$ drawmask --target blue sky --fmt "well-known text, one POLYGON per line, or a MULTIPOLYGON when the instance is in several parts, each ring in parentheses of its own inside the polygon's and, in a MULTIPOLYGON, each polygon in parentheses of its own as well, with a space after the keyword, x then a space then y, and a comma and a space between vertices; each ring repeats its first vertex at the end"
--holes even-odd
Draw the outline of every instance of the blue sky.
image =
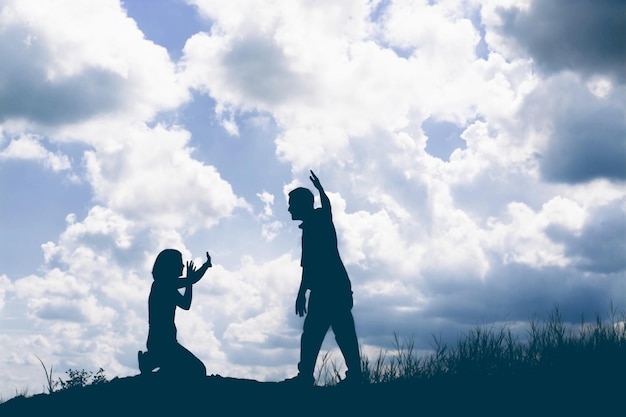
MULTIPOLYGON (((616 1, 469 0, 465 1, 288 1, 132 0, 55 1, 0 0, 0 233, 0 395, 9 396, 25 385, 36 392, 45 380, 36 355, 57 370, 104 368, 109 377, 137 374, 136 351, 145 348, 150 270, 158 251, 172 246, 198 262, 209 249, 215 265, 197 285, 191 311, 176 313, 180 341, 204 361, 209 373, 274 381, 295 375, 302 319, 292 313, 299 280, 299 229, 286 212, 286 193, 297 185, 309 186, 308 169, 315 170, 331 198, 341 253, 354 286, 357 333, 365 355, 392 348, 394 333, 415 339, 416 349, 428 351, 434 334, 452 342, 473 324, 508 324, 523 332, 523 323, 558 306, 571 323, 626 306, 626 91, 623 5, 616 1)), ((330 334, 323 346, 340 359, 330 334)))

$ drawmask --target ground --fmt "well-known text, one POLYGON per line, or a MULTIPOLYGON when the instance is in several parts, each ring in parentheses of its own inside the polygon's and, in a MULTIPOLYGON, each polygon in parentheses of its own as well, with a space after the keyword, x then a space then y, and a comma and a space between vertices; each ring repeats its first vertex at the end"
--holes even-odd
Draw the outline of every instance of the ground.
POLYGON ((508 416, 601 415, 618 406, 621 397, 612 396, 622 391, 617 386, 606 381, 565 381, 545 379, 534 384, 497 380, 473 380, 457 378, 416 382, 399 381, 355 387, 301 387, 277 383, 211 376, 195 381, 166 381, 154 376, 116 378, 107 383, 28 397, 16 397, 0 405, 1 417, 49 415, 54 416, 72 415, 89 416, 171 416, 181 417, 185 414, 196 416, 226 415, 231 416, 385 416, 403 415, 438 416, 476 415, 487 416, 508 416), (617 388, 613 394, 609 387, 617 388))

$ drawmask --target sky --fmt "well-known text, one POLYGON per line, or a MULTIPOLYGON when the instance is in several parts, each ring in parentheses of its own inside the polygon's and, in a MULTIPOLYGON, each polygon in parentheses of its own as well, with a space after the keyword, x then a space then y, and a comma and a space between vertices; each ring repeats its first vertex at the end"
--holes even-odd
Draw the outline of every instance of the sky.
MULTIPOLYGON (((428 352, 435 336, 452 344, 474 325, 506 325, 522 334, 529 319, 544 317, 557 306, 566 322, 579 323, 626 307, 626 8, 619 0, 370 0, 231 1, 191 0, 0 0, 0 395, 6 399, 27 386, 31 393, 41 392, 46 379, 38 357, 61 378, 67 369, 104 370, 107 377, 137 375, 137 350, 146 350, 148 298, 153 260, 162 249, 173 247, 198 264, 209 250, 214 265, 195 287, 191 310, 176 312, 179 341, 203 360, 210 374, 274 382, 296 374, 303 319, 295 315, 294 304, 300 280, 300 230, 287 211, 287 193, 298 185, 312 188, 308 170, 316 172, 330 199, 342 257, 353 283, 355 326, 364 355, 393 349, 394 335, 414 341, 416 352, 428 352)), ((330 331, 323 346, 343 366, 330 331)))

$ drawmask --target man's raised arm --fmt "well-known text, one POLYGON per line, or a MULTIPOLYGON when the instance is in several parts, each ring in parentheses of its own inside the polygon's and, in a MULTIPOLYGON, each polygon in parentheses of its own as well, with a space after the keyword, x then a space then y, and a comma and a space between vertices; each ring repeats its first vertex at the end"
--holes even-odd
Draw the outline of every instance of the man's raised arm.
POLYGON ((315 187, 319 192, 322 206, 323 209, 330 211, 331 207, 330 201, 323 188, 318 178, 311 169, 310 173, 311 173, 310 179, 315 187))

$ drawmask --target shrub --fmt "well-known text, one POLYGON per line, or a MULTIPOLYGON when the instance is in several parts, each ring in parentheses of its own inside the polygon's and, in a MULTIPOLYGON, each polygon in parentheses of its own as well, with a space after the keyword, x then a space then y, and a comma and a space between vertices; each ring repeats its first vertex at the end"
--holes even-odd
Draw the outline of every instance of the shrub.
POLYGON ((76 387, 84 387, 88 385, 94 385, 101 384, 107 382, 107 380, 104 374, 104 368, 100 368, 95 374, 91 371, 80 370, 76 370, 70 369, 66 372, 68 376, 68 379, 64 381, 59 379, 60 390, 64 390, 69 389, 76 387))

